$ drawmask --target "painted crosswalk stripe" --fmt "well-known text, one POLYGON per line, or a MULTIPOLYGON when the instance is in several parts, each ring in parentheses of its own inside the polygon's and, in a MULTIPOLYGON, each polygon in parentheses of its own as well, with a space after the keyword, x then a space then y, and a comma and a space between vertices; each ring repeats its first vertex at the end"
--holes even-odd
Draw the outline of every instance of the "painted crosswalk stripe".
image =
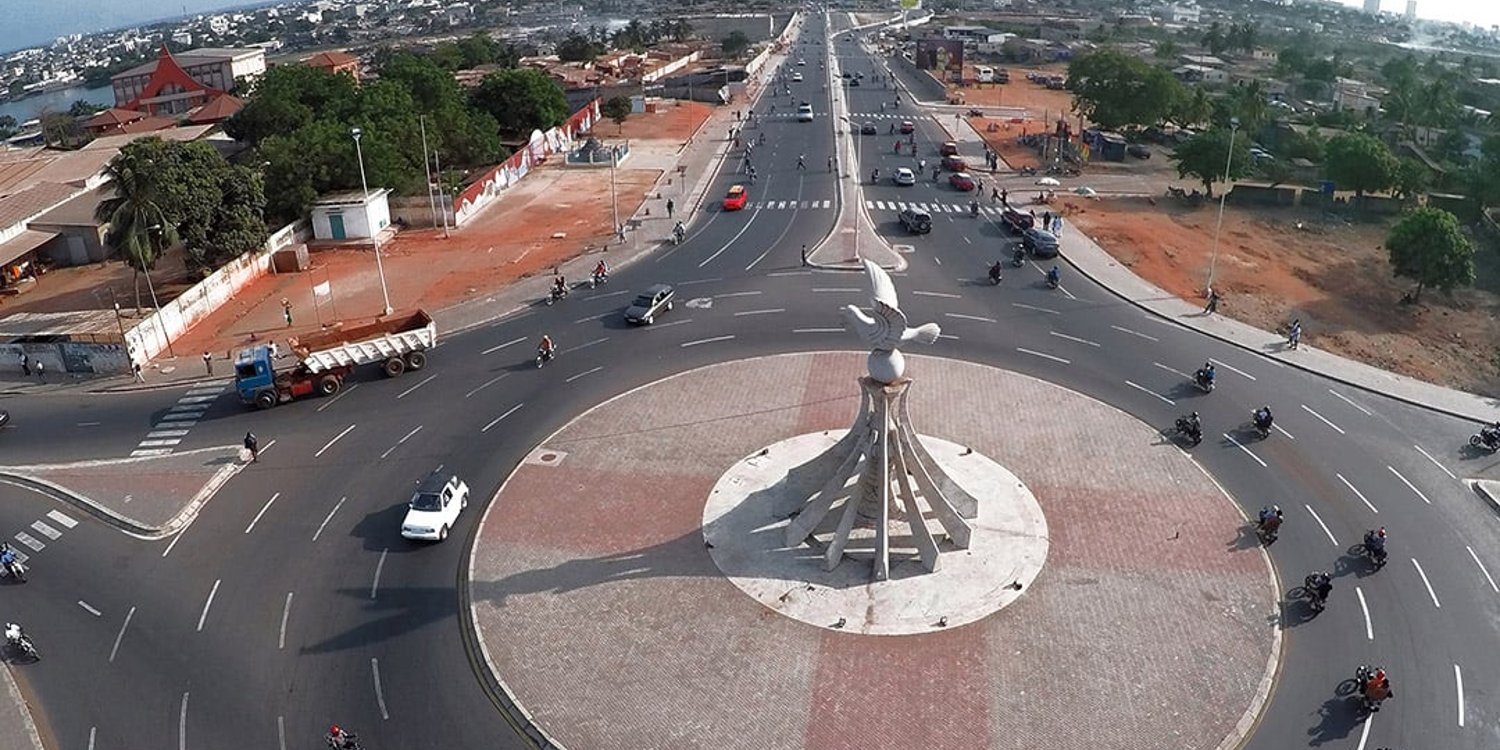
POLYGON ((173 413, 182 412, 193 412, 201 414, 207 411, 208 407, 206 404, 192 404, 184 405, 180 404, 170 407, 168 411, 173 413))
POLYGON ((178 400, 178 404, 205 404, 217 399, 219 395, 205 395, 203 396, 184 396, 178 400))
POLYGON ((62 532, 39 520, 32 523, 31 528, 54 541, 60 537, 62 532))
POLYGON ((139 449, 131 452, 130 457, 153 457, 167 455, 171 453, 171 449, 162 449, 156 448, 154 449, 139 449))
POLYGON ((831 200, 824 200, 821 207, 825 209, 831 208, 831 200))
POLYGON ((152 448, 176 445, 180 443, 181 439, 163 439, 159 440, 143 440, 138 445, 143 448, 152 448))
POLYGON ((208 388, 196 388, 188 391, 183 395, 188 396, 204 396, 211 395, 216 397, 223 392, 223 386, 208 388))
POLYGON ((191 417, 183 419, 169 419, 165 418, 154 426, 153 429, 163 429, 190 428, 198 422, 197 415, 192 415, 191 417))
POLYGON ((14 538, 19 542, 36 552, 38 552, 45 548, 45 544, 24 532, 18 532, 14 538))
POLYGON ((47 517, 62 526, 70 529, 76 526, 78 521, 55 509, 47 512, 47 517))
POLYGON ((185 429, 170 429, 166 430, 153 431, 147 434, 146 438, 168 438, 185 436, 190 431, 185 429))

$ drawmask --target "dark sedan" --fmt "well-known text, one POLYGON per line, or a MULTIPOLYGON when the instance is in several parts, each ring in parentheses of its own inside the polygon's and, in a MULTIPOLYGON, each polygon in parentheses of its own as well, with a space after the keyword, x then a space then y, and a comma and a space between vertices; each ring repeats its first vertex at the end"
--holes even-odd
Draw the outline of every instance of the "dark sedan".
POLYGON ((624 315, 627 322, 650 325, 661 312, 670 311, 673 307, 673 288, 666 284, 655 284, 637 296, 630 306, 625 310, 624 315))

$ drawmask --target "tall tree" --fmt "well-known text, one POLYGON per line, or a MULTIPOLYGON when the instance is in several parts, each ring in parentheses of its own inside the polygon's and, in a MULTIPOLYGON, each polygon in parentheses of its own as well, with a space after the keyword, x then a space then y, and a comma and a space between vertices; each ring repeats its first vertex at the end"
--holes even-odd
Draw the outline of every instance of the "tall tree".
POLYGON ((737 59, 747 51, 751 44, 750 39, 742 32, 737 30, 731 32, 720 41, 721 48, 725 57, 732 59, 737 59))
POLYGON ((556 44, 556 52, 560 60, 564 62, 584 62, 591 61, 605 51, 603 45, 587 36, 575 32, 569 34, 556 44))
POLYGON ((1184 88, 1185 95, 1179 98, 1171 117, 1178 125, 1190 127, 1208 121, 1213 114, 1213 104, 1204 88, 1194 87, 1189 95, 1184 88))
POLYGON ((1409 213, 1390 230, 1385 243, 1395 275, 1413 280, 1418 284, 1411 298, 1418 301, 1423 290, 1430 285, 1449 293, 1454 287, 1472 284, 1475 277, 1473 261, 1474 249, 1462 232, 1456 217, 1447 211, 1431 207, 1421 207, 1409 213))
POLYGON ((617 123, 617 133, 621 131, 624 123, 631 113, 632 106, 630 100, 623 96, 614 96, 604 102, 601 106, 601 114, 617 123))
POLYGON ((561 124, 568 118, 568 108, 566 98, 561 88, 543 72, 531 69, 519 70, 503 70, 488 74, 470 96, 475 106, 489 113, 495 120, 502 134, 511 139, 525 138, 534 130, 545 130, 561 124))
POLYGON ((1146 126, 1155 125, 1170 116, 1183 94, 1183 88, 1169 72, 1149 65, 1135 57, 1113 49, 1102 49, 1074 59, 1068 69, 1067 89, 1074 94, 1074 110, 1107 131, 1131 125, 1146 126))
POLYGON ((1213 183, 1225 177, 1227 167, 1228 180, 1232 181, 1250 173, 1252 167, 1246 137, 1233 137, 1233 153, 1231 157, 1231 131, 1221 128, 1216 128, 1195 136, 1177 147, 1170 158, 1175 162, 1179 177, 1195 177, 1202 183, 1209 198, 1213 198, 1213 183))
POLYGON ((1416 159, 1408 158, 1401 158, 1398 163, 1393 179, 1393 191, 1396 197, 1408 202, 1413 200, 1426 190, 1430 181, 1429 173, 1426 166, 1416 159))
POLYGON ((1357 201, 1366 193, 1385 189, 1391 186, 1394 180, 1398 163, 1396 158, 1384 143, 1372 136, 1362 133, 1342 133, 1328 140, 1326 148, 1326 169, 1328 176, 1340 189, 1355 190, 1357 201))
POLYGON ((136 310, 139 315, 142 305, 139 276, 142 271, 149 272, 155 265, 162 249, 177 243, 176 227, 167 218, 161 202, 160 186, 153 181, 153 175, 145 166, 118 157, 105 167, 105 174, 111 183, 112 195, 96 205, 95 218, 106 226, 106 240, 119 251, 133 271, 136 310))
POLYGON ((1245 133, 1252 136, 1260 132, 1270 118, 1270 109, 1267 96, 1260 81, 1252 81, 1234 86, 1229 93, 1230 109, 1234 117, 1238 118, 1245 133))

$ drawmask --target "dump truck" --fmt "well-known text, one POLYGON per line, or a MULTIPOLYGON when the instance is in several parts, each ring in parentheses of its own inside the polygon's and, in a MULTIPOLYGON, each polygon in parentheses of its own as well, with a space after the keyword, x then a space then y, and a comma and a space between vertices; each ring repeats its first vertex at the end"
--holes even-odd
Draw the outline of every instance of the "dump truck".
POLYGON ((235 359, 235 384, 242 402, 266 409, 314 393, 325 396, 337 395, 348 377, 362 364, 380 363, 387 377, 397 377, 405 372, 421 370, 427 363, 426 350, 436 345, 436 326, 428 312, 419 310, 356 326, 332 328, 289 339, 288 346, 297 363, 277 371, 271 345, 259 345, 242 349, 235 359))

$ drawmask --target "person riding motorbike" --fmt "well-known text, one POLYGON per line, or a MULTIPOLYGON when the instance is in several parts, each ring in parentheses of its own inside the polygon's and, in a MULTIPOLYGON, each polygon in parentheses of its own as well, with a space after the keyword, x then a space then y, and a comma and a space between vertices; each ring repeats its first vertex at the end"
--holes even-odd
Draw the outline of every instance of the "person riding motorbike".
POLYGON ((1480 427, 1478 434, 1480 441, 1489 447, 1493 448, 1500 444, 1500 421, 1480 427))
POLYGON ((336 724, 333 724, 330 728, 326 739, 330 747, 336 750, 342 750, 355 747, 356 737, 336 724))
POLYGON ((1312 598, 1315 606, 1320 609, 1326 602, 1332 588, 1331 576, 1326 571, 1314 571, 1305 578, 1304 585, 1312 598))
POLYGON ((1060 272, 1058 266, 1054 265, 1047 273, 1046 278, 1049 286, 1055 288, 1060 285, 1060 272))
POLYGON ((1269 540, 1274 540, 1284 519, 1283 511, 1275 504, 1262 507, 1259 513, 1259 529, 1269 540))
POLYGON ((1268 405, 1264 405, 1253 413, 1253 422, 1255 427, 1263 434, 1269 434, 1271 428, 1273 423, 1273 417, 1268 405))
POLYGON ((1216 370, 1213 362, 1205 362, 1204 366, 1196 371, 1195 376, 1198 384, 1202 387, 1207 389, 1211 389, 1215 383, 1216 375, 1216 370))
POLYGON ((1176 423, 1176 430, 1189 438, 1193 445, 1200 443, 1202 439, 1202 430, 1201 421, 1198 412, 1195 411, 1184 417, 1179 417, 1176 423))
POLYGON ((538 355, 545 361, 549 361, 555 357, 555 345, 548 334, 544 334, 541 338, 538 347, 538 355))
POLYGON ((564 276, 560 274, 554 278, 553 284, 552 295, 556 298, 565 297, 568 293, 568 287, 564 276))
POLYGON ((11 647, 26 652, 33 656, 37 655, 35 648, 31 643, 29 638, 24 634, 20 625, 9 621, 5 626, 4 633, 7 644, 11 647))
POLYGON ((1385 527, 1367 531, 1364 538, 1364 546, 1374 561, 1378 564, 1383 562, 1387 554, 1386 547, 1387 533, 1385 527))
POLYGON ((979 204, 977 200, 971 198, 970 207, 971 216, 979 216, 979 204))
POLYGON ((991 265, 989 269, 989 277, 993 284, 998 284, 1003 280, 1002 269, 1002 265, 998 260, 991 265))
POLYGON ((595 282, 607 280, 609 273, 607 264, 604 259, 600 259, 594 269, 592 275, 595 282))
POLYGON ((5 572, 19 579, 22 577, 23 569, 16 551, 7 543, 0 543, 0 567, 3 567, 5 572))
POLYGON ((682 222, 678 221, 673 229, 673 236, 675 244, 680 244, 685 237, 685 228, 682 222))
POLYGON ((1022 247, 1017 246, 1014 251, 1012 257, 1012 262, 1014 266, 1019 267, 1023 265, 1025 261, 1025 251, 1022 247))
POLYGON ((880 172, 878 168, 877 168, 872 171, 871 182, 873 184, 878 183, 880 172))
POLYGON ((1359 688, 1366 705, 1371 711, 1378 711, 1381 703, 1394 695, 1389 678, 1384 669, 1377 667, 1372 671, 1367 668, 1363 668, 1359 671, 1362 678, 1359 688))

